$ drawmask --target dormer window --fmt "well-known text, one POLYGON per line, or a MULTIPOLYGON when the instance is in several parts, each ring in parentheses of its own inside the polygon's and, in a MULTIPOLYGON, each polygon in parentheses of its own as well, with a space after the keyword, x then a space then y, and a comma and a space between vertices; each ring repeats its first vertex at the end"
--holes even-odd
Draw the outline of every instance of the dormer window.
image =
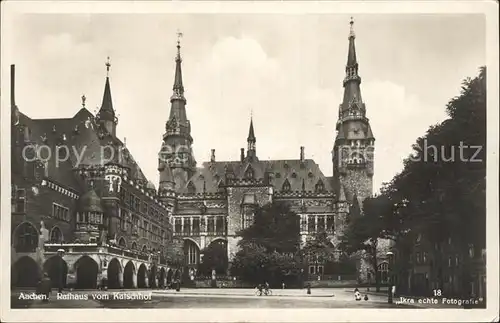
POLYGON ((315 186, 315 190, 316 192, 320 192, 324 191, 324 185, 322 181, 323 180, 319 180, 317 184, 315 186))
POLYGON ((275 175, 276 178, 281 178, 281 175, 278 171, 275 175))
POLYGON ((188 187, 187 185, 188 193, 191 194, 195 194, 196 192, 196 188, 194 184, 192 183, 194 182, 189 182, 188 187))
POLYGON ((282 186, 282 191, 287 192, 291 190, 291 186, 288 180, 289 179, 286 179, 282 186))
POLYGON ((312 172, 309 172, 308 175, 309 178, 312 178, 314 176, 312 172))
POLYGON ((292 172, 292 178, 296 178, 297 176, 298 175, 294 172, 293 174, 292 172))
POLYGON ((250 167, 248 167, 245 173, 245 178, 248 179, 253 179, 254 177, 254 172, 252 168, 250 167))

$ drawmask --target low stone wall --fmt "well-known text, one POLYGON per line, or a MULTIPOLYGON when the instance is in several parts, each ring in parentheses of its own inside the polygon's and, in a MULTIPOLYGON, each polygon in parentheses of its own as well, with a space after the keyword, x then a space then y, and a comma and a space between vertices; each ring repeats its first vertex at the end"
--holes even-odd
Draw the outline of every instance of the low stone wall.
POLYGON ((307 281, 305 282, 305 286, 307 286, 307 284, 310 284, 312 288, 317 287, 325 288, 344 287, 348 288, 349 287, 356 287, 359 285, 357 281, 358 280, 310 280, 312 281, 307 281))
POLYGON ((216 281, 215 287, 212 281, 212 280, 195 280, 194 283, 195 287, 198 288, 253 288, 252 284, 250 283, 239 280, 220 280, 216 281))

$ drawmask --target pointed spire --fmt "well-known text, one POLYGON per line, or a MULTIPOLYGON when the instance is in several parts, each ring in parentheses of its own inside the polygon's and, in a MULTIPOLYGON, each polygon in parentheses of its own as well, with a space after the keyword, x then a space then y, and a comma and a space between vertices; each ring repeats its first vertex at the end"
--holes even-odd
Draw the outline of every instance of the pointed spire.
POLYGON ((346 74, 343 83, 344 89, 345 87, 343 102, 341 106, 341 110, 348 110, 351 106, 360 104, 362 101, 360 87, 361 79, 358 74, 358 64, 356 55, 355 42, 355 35, 353 27, 354 22, 352 16, 349 24, 350 24, 349 42, 347 63, 345 70, 346 74))
POLYGON ((170 101, 175 100, 185 100, 184 95, 184 90, 182 78, 182 70, 181 66, 182 60, 180 52, 180 39, 181 39, 183 35, 182 33, 178 31, 177 34, 178 39, 177 40, 177 54, 175 59, 176 65, 174 80, 173 90, 173 94, 170 101))
POLYGON ((357 76, 357 61, 355 45, 355 35, 353 27, 354 22, 352 17, 351 16, 350 26, 349 41, 348 58, 346 68, 346 77, 351 76, 357 76))
POLYGON ((251 117, 250 127, 249 128, 249 132, 247 140, 249 142, 256 142, 256 140, 254 132, 253 122, 253 118, 251 117))
POLYGON ((256 158, 256 138, 254 132, 253 121, 253 117, 251 116, 250 126, 249 129, 249 133, 247 139, 247 145, 248 143, 247 150, 247 156, 249 160, 257 159, 256 158))
POLYGON ((82 108, 85 108, 86 104, 86 97, 84 93, 81 97, 82 104, 82 108))
MULTIPOLYGON (((109 55, 105 64, 107 73, 106 76, 105 86, 102 103, 101 107, 98 114, 100 120, 111 121, 115 122, 115 113, 113 107, 112 99, 111 94, 109 78, 109 72, 111 65, 109 55)), ((84 102, 82 96, 82 103, 84 102)))

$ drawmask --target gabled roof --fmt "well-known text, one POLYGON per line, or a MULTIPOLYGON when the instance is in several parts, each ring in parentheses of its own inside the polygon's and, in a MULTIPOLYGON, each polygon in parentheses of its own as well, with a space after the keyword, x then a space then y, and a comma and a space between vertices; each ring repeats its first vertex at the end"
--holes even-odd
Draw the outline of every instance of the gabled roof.
MULTIPOLYGON (((244 179, 246 170, 251 166, 254 172, 254 178, 263 180, 267 173, 275 190, 280 191, 285 181, 288 180, 291 191, 302 191, 303 182, 305 191, 315 191, 316 185, 320 179, 323 183, 325 191, 333 191, 330 179, 324 176, 319 167, 312 159, 306 159, 302 162, 298 159, 296 160, 284 160, 246 161, 234 161, 204 162, 188 182, 193 183, 197 193, 202 193, 204 184, 207 193, 214 193, 218 191, 220 181, 225 178, 226 170, 228 169, 233 171, 236 179, 244 179)), ((187 193, 187 187, 176 189, 181 193, 187 193)))

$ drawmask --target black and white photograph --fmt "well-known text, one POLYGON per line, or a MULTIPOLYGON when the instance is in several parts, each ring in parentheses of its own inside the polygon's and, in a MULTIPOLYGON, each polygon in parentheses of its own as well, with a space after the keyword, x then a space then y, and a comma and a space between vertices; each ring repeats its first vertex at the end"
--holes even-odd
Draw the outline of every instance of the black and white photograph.
POLYGON ((499 317, 498 97, 498 2, 392 1, 382 3, 273 1, 235 2, 30 1, 6 1, 2 4, 1 87, 1 319, 9 322, 100 321, 324 322, 345 321, 496 321, 499 317))

